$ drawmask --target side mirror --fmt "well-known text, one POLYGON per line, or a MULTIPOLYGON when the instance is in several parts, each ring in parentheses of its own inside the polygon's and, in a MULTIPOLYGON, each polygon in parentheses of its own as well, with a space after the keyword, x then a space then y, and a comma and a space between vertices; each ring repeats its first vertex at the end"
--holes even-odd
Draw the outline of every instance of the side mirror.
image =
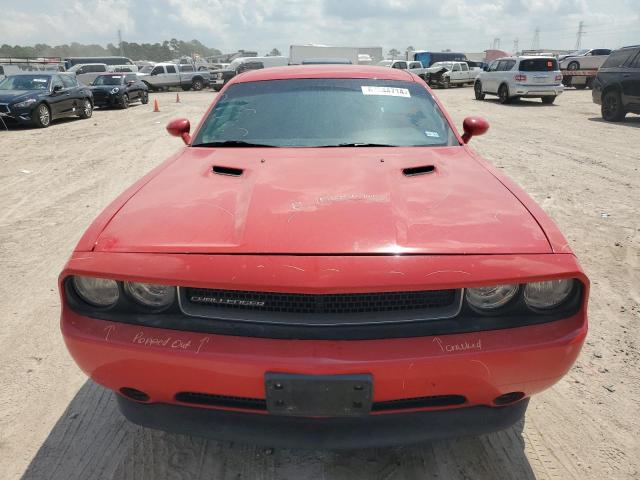
POLYGON ((461 138, 466 145, 472 137, 482 135, 487 132, 489 128, 489 124, 484 118, 480 117, 466 117, 463 122, 463 129, 464 133, 461 138))
POLYGON ((183 142, 187 145, 189 145, 191 140, 190 131, 190 123, 188 119, 181 118, 170 121, 166 128, 166 129, 170 135, 182 138, 183 142))
POLYGON ((133 85, 136 82, 132 80, 128 80, 126 84, 129 86, 133 85))
POLYGON ((489 68, 488 65, 484 65, 482 68, 483 71, 488 71, 489 68))
POLYGON ((55 85, 53 88, 53 92, 56 93, 57 93, 63 90, 63 86, 61 85, 55 85))

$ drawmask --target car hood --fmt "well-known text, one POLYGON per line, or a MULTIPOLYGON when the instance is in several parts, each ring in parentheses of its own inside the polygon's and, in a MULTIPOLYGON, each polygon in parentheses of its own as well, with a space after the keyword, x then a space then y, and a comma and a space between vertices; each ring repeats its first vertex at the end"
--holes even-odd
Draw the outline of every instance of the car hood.
POLYGON ((96 241, 95 250, 114 252, 291 254, 477 254, 550 253, 551 249, 543 231, 529 212, 514 195, 462 147, 426 148, 272 148, 266 149, 242 148, 211 149, 190 147, 134 194, 108 224, 96 241), (434 166, 433 172, 406 177, 403 168, 434 166))
POLYGON ((38 91, 22 90, 0 90, 0 103, 11 103, 27 99, 39 95, 38 91))

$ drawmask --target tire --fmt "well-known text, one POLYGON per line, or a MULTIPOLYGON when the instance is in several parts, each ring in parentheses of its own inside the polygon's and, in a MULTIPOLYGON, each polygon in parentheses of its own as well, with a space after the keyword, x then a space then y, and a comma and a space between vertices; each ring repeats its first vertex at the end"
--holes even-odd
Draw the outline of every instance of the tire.
POLYGON ((626 114, 624 110, 619 92, 613 90, 609 90, 603 95, 602 100, 601 113, 604 120, 612 122, 616 122, 621 121, 625 118, 626 114))
POLYGON ((587 88, 587 84, 586 83, 584 84, 574 85, 574 88, 577 90, 583 90, 587 88))
POLYGON ((79 115, 78 116, 82 119, 86 119, 91 118, 93 111, 93 107, 89 98, 88 98, 83 99, 83 100, 79 115))
POLYGON ((203 83, 202 79, 196 78, 197 79, 193 79, 191 87, 194 91, 198 91, 202 90, 203 86, 204 86, 203 83))
POLYGON ((542 103, 548 105, 553 104, 556 98, 556 96, 545 96, 541 98, 542 103))
POLYGON ((140 98, 141 104, 145 105, 148 104, 149 100, 149 96, 147 91, 144 91, 141 96, 140 98))
POLYGON ((475 99, 478 100, 483 100, 485 99, 485 95, 482 91, 482 85, 480 81, 476 81, 474 85, 474 89, 475 99))
POLYGON ((34 111, 34 115, 32 119, 34 126, 38 128, 46 128, 50 126, 51 120, 51 112, 49 107, 44 103, 39 104, 34 111))
POLYGON ((187 86, 183 85, 182 87, 181 85, 181 89, 184 91, 189 91, 191 88, 191 86, 187 86))
POLYGON ((509 96, 509 92, 508 87, 506 84, 502 84, 504 85, 501 85, 498 91, 499 102, 502 104, 509 104, 511 100, 509 96))
POLYGON ((450 86, 450 79, 449 77, 445 77, 443 80, 442 85, 444 89, 448 89, 450 86))
POLYGON ((567 70, 575 71, 580 69, 580 65, 577 61, 573 61, 569 63, 567 67, 567 70))
POLYGON ((129 107, 130 101, 128 94, 124 94, 121 98, 119 106, 122 109, 126 109, 129 107))

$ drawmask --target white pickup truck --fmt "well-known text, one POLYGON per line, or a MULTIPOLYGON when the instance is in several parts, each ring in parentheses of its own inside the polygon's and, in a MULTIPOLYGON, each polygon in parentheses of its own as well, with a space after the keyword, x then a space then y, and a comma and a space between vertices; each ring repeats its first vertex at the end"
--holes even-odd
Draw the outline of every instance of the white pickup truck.
POLYGON ((193 65, 167 63, 158 63, 151 67, 145 67, 138 73, 139 79, 143 82, 152 90, 158 90, 173 87, 180 87, 184 90, 201 90, 210 84, 211 77, 209 72, 205 71, 196 71, 193 65))
POLYGON ((467 62, 445 61, 435 63, 430 67, 426 69, 426 81, 431 86, 438 86, 444 88, 448 88, 452 85, 462 86, 468 84, 473 85, 477 76, 481 71, 480 69, 470 68, 467 62))
POLYGON ((420 61, 394 60, 384 60, 378 63, 378 65, 381 66, 397 69, 407 70, 408 71, 415 74, 424 79, 427 71, 427 69, 425 69, 420 61))

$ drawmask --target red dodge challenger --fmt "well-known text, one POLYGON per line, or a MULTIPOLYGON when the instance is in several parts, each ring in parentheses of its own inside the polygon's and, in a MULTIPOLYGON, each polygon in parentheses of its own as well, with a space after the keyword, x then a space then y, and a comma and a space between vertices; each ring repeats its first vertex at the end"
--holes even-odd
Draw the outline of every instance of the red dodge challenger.
POLYGON ((120 411, 134 423, 175 432, 275 446, 322 448, 357 448, 412 443, 448 436, 476 434, 507 428, 523 418, 530 397, 559 381, 575 361, 587 333, 588 280, 557 227, 523 191, 466 145, 489 128, 483 118, 467 117, 461 136, 437 99, 416 75, 388 68, 328 65, 274 68, 239 74, 222 90, 192 136, 187 119, 173 120, 167 128, 187 145, 123 193, 102 212, 82 237, 59 278, 62 303, 61 326, 67 347, 78 365, 96 382, 116 392, 120 411))

